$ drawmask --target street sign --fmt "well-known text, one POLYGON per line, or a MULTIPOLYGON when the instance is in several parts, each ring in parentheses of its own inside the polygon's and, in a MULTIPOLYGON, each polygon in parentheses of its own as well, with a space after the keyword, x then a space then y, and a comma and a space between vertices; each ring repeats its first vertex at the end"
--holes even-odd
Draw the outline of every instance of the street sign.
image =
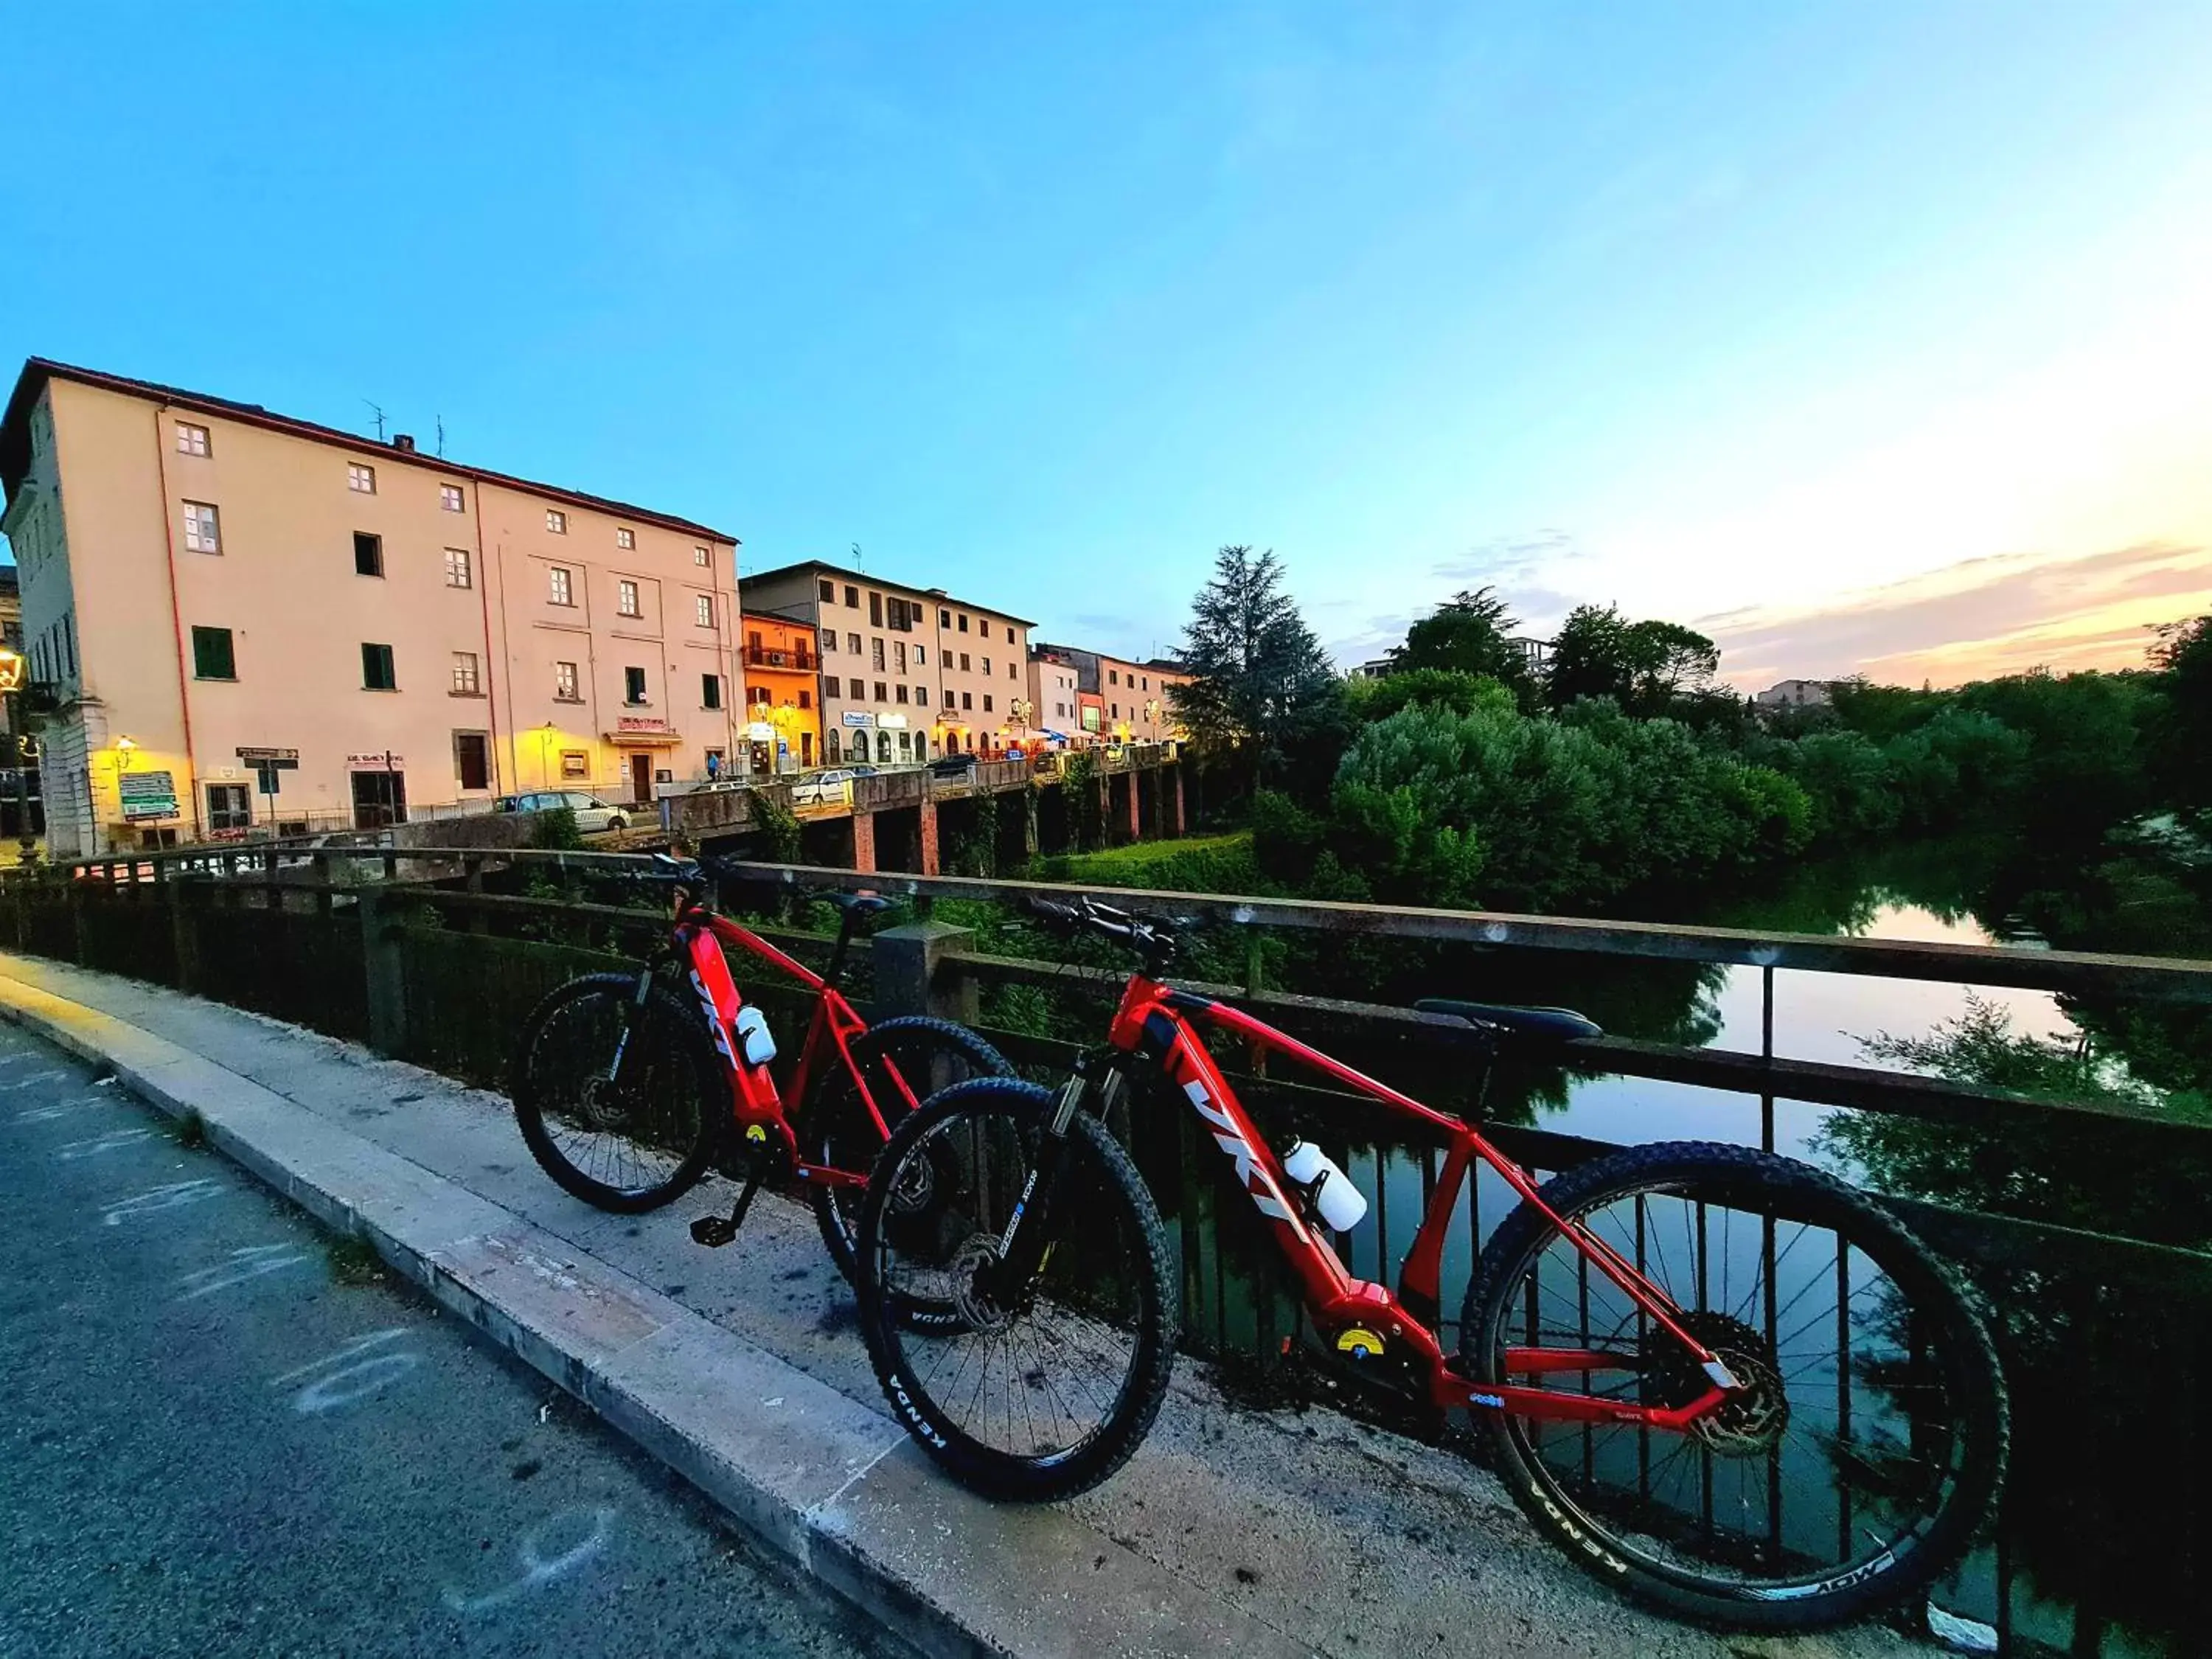
POLYGON ((238 759, 248 764, 296 769, 299 763, 299 751, 295 748, 240 746, 234 750, 238 759))
POLYGON ((118 783, 120 802, 125 821, 172 817, 180 814, 172 772, 165 771, 125 772, 118 775, 118 783))
POLYGON ((26 677, 27 659, 20 653, 9 649, 0 649, 0 694, 14 693, 22 688, 26 677))

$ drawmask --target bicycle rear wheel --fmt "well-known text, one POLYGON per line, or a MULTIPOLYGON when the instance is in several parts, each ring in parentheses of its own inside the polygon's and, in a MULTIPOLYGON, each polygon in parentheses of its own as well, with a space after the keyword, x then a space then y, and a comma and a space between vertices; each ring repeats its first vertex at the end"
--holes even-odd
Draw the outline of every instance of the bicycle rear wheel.
POLYGON ((964 1484, 991 1498, 1037 1501, 1073 1496, 1107 1479, 1125 1462, 1148 1431, 1167 1389, 1180 1304, 1159 1215, 1127 1153, 1094 1116, 1079 1111, 1071 1121, 1048 1193, 1031 1188, 1057 1102, 1051 1091, 1017 1079, 988 1079, 958 1085, 931 1100, 893 1133, 869 1182, 860 1227, 860 1302, 870 1352, 888 1399, 928 1455, 964 1484), (1049 1240, 1034 1283, 1010 1285, 996 1270, 1017 1209, 1049 1240))
POLYGON ((657 985, 641 1006, 635 974, 596 974, 575 979, 552 992, 526 1020, 509 1080, 518 1124, 533 1158, 565 1190, 599 1207, 626 1214, 648 1211, 672 1201, 694 1185, 706 1168, 718 1120, 714 1103, 726 1097, 718 1059, 702 1029, 701 1012, 657 985))
MULTIPOLYGON (((981 1077, 1009 1077, 1013 1068, 992 1045, 963 1026, 930 1017, 899 1017, 874 1024, 851 1044, 852 1066, 830 1066, 811 1092, 800 1134, 801 1149, 810 1160, 837 1170, 866 1175, 872 1170, 889 1133, 927 1098, 957 1083, 981 1077)), ((821 1187, 811 1195, 822 1235, 837 1269, 849 1282, 855 1275, 855 1243, 864 1189, 862 1185, 821 1187)), ((909 1191, 908 1200, 926 1195, 909 1191)))
MULTIPOLYGON (((1746 1389, 1683 1433, 1620 1423, 1581 1424, 1489 1412, 1503 1478, 1533 1522, 1588 1571, 1677 1614, 1741 1628, 1796 1629, 1840 1622, 1923 1589, 1962 1555, 1991 1507, 2007 1458, 2008 1424, 2002 1379, 1987 1333, 1949 1271, 1885 1209, 1818 1170, 1737 1146, 1689 1143, 1638 1147, 1563 1174, 1541 1188, 1543 1204, 1635 1266, 1682 1311, 1683 1328, 1720 1357, 1746 1389)), ((1686 1406, 1710 1387, 1689 1350, 1655 1324, 1538 1206, 1523 1203, 1497 1231, 1467 1296, 1461 1336, 1462 1369, 1476 1382, 1523 1383, 1647 1405, 1686 1406), (1606 1353, 1615 1368, 1512 1376, 1505 1351, 1552 1347, 1606 1353)))

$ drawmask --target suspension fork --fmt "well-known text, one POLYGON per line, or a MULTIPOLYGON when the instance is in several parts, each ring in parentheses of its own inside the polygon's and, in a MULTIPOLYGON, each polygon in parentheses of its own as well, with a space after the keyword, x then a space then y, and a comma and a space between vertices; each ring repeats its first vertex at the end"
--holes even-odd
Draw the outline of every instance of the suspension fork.
POLYGON ((639 974, 635 991, 625 1012, 623 1028, 606 1075, 606 1081, 612 1083, 617 1080, 633 1036, 650 995, 654 973, 668 958, 664 956, 656 956, 645 962, 639 974))
MULTIPOLYGON (((1000 1240, 999 1280, 1009 1303, 1026 1295, 1043 1270, 1054 1241, 1050 1226, 1053 1207, 1065 1170, 1068 1137, 1075 1115, 1081 1110, 1091 1084, 1091 1057, 1082 1056, 1060 1094, 1054 1111, 1045 1129, 1036 1158, 1000 1240)), ((1102 1116, 1111 1106, 1123 1081, 1119 1067, 1109 1068, 1100 1092, 1099 1109, 1102 1116)))

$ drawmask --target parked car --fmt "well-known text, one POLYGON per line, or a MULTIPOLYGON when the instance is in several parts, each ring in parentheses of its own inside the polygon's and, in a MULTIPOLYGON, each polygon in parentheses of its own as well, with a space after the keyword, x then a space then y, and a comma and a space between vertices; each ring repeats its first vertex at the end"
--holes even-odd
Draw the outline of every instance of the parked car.
POLYGON ((526 812, 559 810, 564 807, 573 811, 580 833, 595 833, 627 829, 634 809, 611 805, 583 791, 546 791, 496 799, 494 811, 526 812))
POLYGON ((951 751, 929 763, 929 770, 934 777, 951 779, 965 779, 972 775, 978 760, 975 754, 960 751, 951 751))
POLYGON ((857 777, 878 775, 878 769, 873 765, 858 764, 848 767, 830 768, 805 776, 792 786, 790 799, 793 806, 849 804, 851 798, 851 782, 857 777))

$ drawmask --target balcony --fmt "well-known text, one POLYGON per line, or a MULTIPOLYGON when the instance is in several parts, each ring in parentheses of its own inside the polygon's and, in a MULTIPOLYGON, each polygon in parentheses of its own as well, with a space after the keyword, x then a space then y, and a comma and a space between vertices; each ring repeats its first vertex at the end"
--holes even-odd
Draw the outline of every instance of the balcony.
POLYGON ((818 657, 811 651, 803 648, 789 650, 777 648, 748 646, 740 652, 741 659, 748 665, 755 667, 811 672, 818 669, 818 657))

